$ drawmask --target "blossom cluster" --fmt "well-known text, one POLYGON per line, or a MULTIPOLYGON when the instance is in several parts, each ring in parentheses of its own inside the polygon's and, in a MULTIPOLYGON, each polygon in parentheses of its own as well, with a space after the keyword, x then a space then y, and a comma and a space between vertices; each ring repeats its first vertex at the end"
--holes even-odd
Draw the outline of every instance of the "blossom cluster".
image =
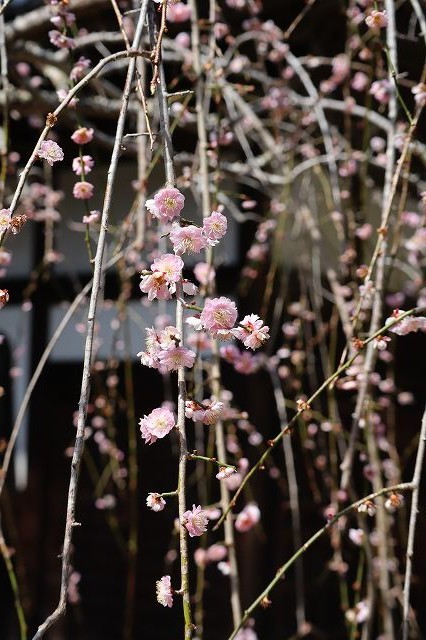
POLYGON ((68 28, 75 26, 76 19, 75 14, 68 10, 67 2, 59 2, 55 4, 56 14, 50 18, 50 21, 55 28, 48 33, 51 44, 60 49, 66 49, 71 50, 76 47, 75 39, 67 35, 68 28))
POLYGON ((186 253, 197 253, 209 246, 212 247, 216 245, 226 232, 227 226, 227 222, 226 217, 221 213, 216 211, 204 219, 202 228, 192 224, 182 226, 177 223, 173 223, 170 233, 170 237, 175 253, 179 255, 186 253))
MULTIPOLYGON (((169 235, 174 251, 177 255, 181 255, 185 253, 197 253, 209 246, 214 247, 225 234, 227 229, 227 218, 219 211, 213 211, 211 215, 204 218, 202 227, 181 221, 179 222, 173 222, 169 235)), ((178 189, 166 187, 157 192, 153 199, 146 200, 146 207, 153 217, 157 219, 164 224, 174 221, 180 214, 184 206, 185 197, 178 189)))
MULTIPOLYGON (((79 156, 73 159, 72 168, 76 175, 80 177, 80 181, 75 183, 73 187, 73 194, 74 198, 82 200, 88 200, 93 197, 94 189, 94 185, 86 180, 86 175, 92 171, 94 164, 93 158, 89 155, 84 155, 80 152, 79 156)), ((87 144, 93 140, 94 132, 93 128, 79 127, 71 136, 71 138, 74 143, 81 146, 87 144)), ((86 218, 86 223, 94 222, 97 218, 92 219, 86 218)))
POLYGON ((181 367, 191 368, 195 361, 196 353, 184 346, 180 346, 181 336, 175 326, 168 326, 162 330, 157 330, 153 328, 147 328, 146 347, 146 351, 137 354, 141 359, 141 363, 146 366, 157 369, 162 373, 166 373, 174 371, 181 367))
POLYGON ((203 309, 199 317, 194 316, 187 319, 187 323, 197 330, 203 330, 209 333, 213 337, 222 340, 226 340, 234 338, 241 340, 245 347, 250 349, 255 350, 262 346, 269 337, 269 327, 264 325, 262 320, 256 314, 251 314, 246 316, 235 326, 238 314, 236 306, 234 302, 228 298, 222 296, 218 298, 207 299, 203 309))
MULTIPOLYGON (((227 220, 221 211, 215 211, 204 219, 202 227, 179 220, 185 201, 184 195, 175 187, 167 187, 157 192, 154 197, 146 202, 146 207, 153 217, 163 224, 171 224, 169 239, 173 246, 174 253, 164 253, 154 259, 149 268, 141 273, 140 290, 147 295, 149 301, 170 299, 180 291, 187 295, 195 295, 198 287, 183 279, 184 262, 180 256, 187 253, 197 253, 209 246, 214 247, 227 231, 227 220)), ((187 318, 187 323, 197 332, 203 332, 213 339, 229 340, 235 338, 241 341, 246 349, 255 350, 262 346, 269 337, 269 329, 256 314, 247 315, 237 324, 238 312, 235 302, 223 296, 215 298, 207 298, 199 314, 187 318)), ((143 365, 156 369, 163 374, 185 367, 190 368, 194 365, 196 353, 182 345, 182 335, 174 325, 164 325, 160 328, 146 328, 146 349, 138 354, 143 365)), ((185 417, 195 422, 212 425, 229 416, 230 410, 222 400, 213 397, 199 401, 188 398, 185 402, 185 417)), ((140 420, 140 430, 145 443, 151 444, 169 433, 175 426, 174 417, 170 410, 163 407, 154 410, 140 420)), ((199 505, 193 505, 192 510, 188 510, 183 514, 181 522, 190 537, 197 537, 206 532, 209 519, 208 512, 199 505)), ((226 348, 226 357, 233 360, 234 365, 246 373, 254 371, 258 364, 253 356, 230 345, 226 348)), ((256 504, 249 504, 238 514, 235 524, 236 529, 241 532, 248 531, 260 519, 260 511, 256 504)), ((240 483, 245 471, 238 471, 234 466, 220 466, 216 477, 235 489, 240 483)), ((170 576, 164 576, 157 583, 157 601, 164 606, 172 606, 173 598, 170 576)), ((195 276, 202 286, 207 286, 215 276, 214 270, 211 266, 201 262, 194 269, 195 276)), ((207 562, 223 560, 228 552, 219 545, 215 545, 196 560, 204 566, 207 562)), ((149 494, 146 500, 148 508, 156 512, 162 511, 166 504, 163 495, 154 492, 149 494)), ((75 168, 80 168, 80 163, 75 160, 75 168)))

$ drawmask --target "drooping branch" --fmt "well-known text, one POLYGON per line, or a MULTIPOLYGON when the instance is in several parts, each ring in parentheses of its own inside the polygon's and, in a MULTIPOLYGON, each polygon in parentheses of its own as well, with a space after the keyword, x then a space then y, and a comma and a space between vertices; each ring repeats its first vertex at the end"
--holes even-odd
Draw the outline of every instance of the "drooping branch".
MULTIPOLYGON (((33 640, 40 640, 48 629, 65 613, 72 549, 73 529, 81 524, 75 520, 76 503, 80 468, 84 449, 84 434, 90 390, 90 383, 94 336, 95 322, 100 291, 102 282, 103 260, 108 230, 108 222, 113 190, 115 181, 129 102, 136 65, 136 57, 131 57, 123 93, 123 101, 117 124, 115 143, 111 158, 105 191, 99 236, 94 264, 93 281, 87 319, 87 326, 82 377, 75 443, 71 466, 71 473, 68 496, 65 530, 62 554, 62 565, 60 595, 58 605, 55 609, 38 628, 33 640)), ((140 44, 147 10, 148 0, 143 0, 134 36, 133 46, 136 51, 140 44)))

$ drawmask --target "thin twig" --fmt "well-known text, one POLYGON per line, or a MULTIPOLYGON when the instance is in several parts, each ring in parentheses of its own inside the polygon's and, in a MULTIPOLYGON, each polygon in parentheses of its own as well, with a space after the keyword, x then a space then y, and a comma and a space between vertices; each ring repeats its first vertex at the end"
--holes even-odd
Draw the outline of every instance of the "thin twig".
MULTIPOLYGON (((302 545, 301 523, 299 499, 299 490, 295 466, 292 443, 290 438, 287 437, 282 439, 285 461, 292 522, 293 538, 293 549, 297 551, 302 545)), ((304 593, 304 587, 303 564, 302 557, 295 565, 296 609, 297 630, 301 633, 306 624, 306 611, 304 593)), ((276 368, 269 366, 269 372, 273 387, 276 405, 281 427, 288 423, 286 406, 281 384, 276 368)))
POLYGON ((3 558, 13 594, 16 612, 18 620, 20 633, 20 640, 26 640, 27 636, 27 626, 25 616, 20 597, 19 587, 16 575, 11 558, 11 552, 5 541, 2 528, 2 523, 0 519, 0 552, 3 558))
POLYGON ((412 564, 414 552, 414 542, 418 511, 420 481, 422 473, 426 443, 426 407, 423 415, 416 459, 414 473, 412 481, 413 489, 410 514, 409 527, 406 556, 406 564, 403 593, 403 640, 408 640, 409 634, 410 596, 412 569, 412 564))

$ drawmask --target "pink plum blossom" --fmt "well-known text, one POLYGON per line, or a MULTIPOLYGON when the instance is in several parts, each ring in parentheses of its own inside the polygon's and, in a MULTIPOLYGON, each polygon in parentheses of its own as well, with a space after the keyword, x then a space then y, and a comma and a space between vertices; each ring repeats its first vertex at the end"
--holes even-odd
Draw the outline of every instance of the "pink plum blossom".
MULTIPOLYGON (((418 316, 419 317, 408 316, 393 326, 389 326, 388 330, 396 334, 401 336, 421 330, 426 331, 426 317, 418 316)), ((394 315, 386 320, 386 324, 390 323, 398 316, 394 315)))
POLYGON ((364 224, 357 228, 354 234, 362 240, 365 240, 372 236, 373 230, 373 226, 369 223, 364 223, 364 224))
POLYGON ((211 215, 205 218, 203 222, 203 229, 204 235, 209 246, 215 246, 219 241, 225 234, 227 229, 227 220, 225 216, 218 211, 214 211, 211 215))
POLYGON ((140 287, 143 292, 148 294, 148 299, 152 300, 155 298, 164 300, 169 299, 176 290, 176 283, 182 278, 182 271, 184 264, 181 258, 173 254, 165 254, 155 259, 150 268, 152 273, 147 275, 143 275, 141 280, 140 287))
POLYGON ((141 280, 140 287, 141 291, 148 294, 148 300, 152 301, 153 299, 166 300, 171 299, 171 293, 167 284, 163 273, 158 271, 147 275, 143 275, 141 280))
POLYGON ((366 90, 370 83, 369 77, 364 73, 359 71, 355 73, 353 78, 351 82, 351 87, 356 91, 361 92, 365 90, 366 90))
POLYGON ((65 36, 64 34, 57 30, 52 30, 48 32, 50 43, 59 48, 72 49, 76 46, 73 38, 65 36))
POLYGON ((9 227, 12 216, 10 209, 1 209, 0 212, 0 233, 2 233, 6 231, 9 227))
POLYGON ((383 336, 379 335, 378 337, 373 340, 373 348, 375 348, 381 351, 385 350, 387 347, 387 343, 391 341, 391 340, 392 339, 387 336, 383 336))
POLYGON ((362 529, 358 529, 350 528, 348 531, 348 535, 350 540, 356 545, 358 546, 362 546, 363 541, 364 537, 364 532, 362 529))
POLYGON ((358 513, 367 513, 370 517, 374 516, 377 510, 377 507, 373 500, 366 500, 359 505, 357 509, 358 513))
POLYGON ((240 373, 245 375, 249 375, 258 371, 260 364, 258 356, 253 355, 247 351, 241 352, 239 350, 235 345, 228 345, 225 347, 221 347, 220 352, 221 357, 234 366, 235 370, 240 373))
POLYGON ((46 140, 41 143, 39 148, 37 152, 38 157, 47 161, 50 166, 53 166, 54 162, 61 161, 64 159, 64 154, 62 149, 55 141, 51 140, 46 140))
POLYGON ((15 68, 18 74, 22 77, 29 77, 31 73, 31 68, 29 64, 25 62, 18 62, 15 68))
POLYGON ((386 143, 384 139, 378 136, 373 136, 370 140, 370 145, 373 152, 378 153, 384 150, 386 146, 386 143))
POLYGON ((163 497, 156 493, 149 493, 146 499, 146 503, 148 508, 155 512, 161 511, 166 507, 166 502, 163 497))
POLYGON ((238 514, 236 519, 235 526, 236 530, 242 533, 249 531, 253 526, 259 522, 260 518, 260 511, 258 507, 255 503, 250 503, 238 514))
POLYGON ((201 506, 197 506, 193 505, 192 510, 188 510, 183 514, 183 518, 182 523, 188 531, 190 537, 196 537, 200 536, 207 531, 207 527, 209 519, 205 510, 203 510, 201 506))
POLYGON ((349 73, 350 69, 350 62, 349 57, 345 54, 339 54, 333 58, 332 63, 332 77, 331 79, 334 83, 339 84, 346 78, 349 73))
POLYGON ((208 564, 220 561, 227 557, 228 553, 226 546, 222 544, 214 544, 209 547, 205 549, 198 548, 194 554, 194 559, 196 564, 200 567, 204 567, 208 564))
POLYGON ((71 26, 75 23, 76 19, 75 14, 69 11, 63 11, 58 15, 53 16, 50 18, 50 22, 59 29, 63 29, 67 26, 71 26))
MULTIPOLYGON (((60 89, 56 91, 58 98, 59 102, 63 102, 67 97, 69 93, 66 89, 60 89)), ((67 103, 67 107, 71 108, 75 108, 79 102, 79 98, 73 97, 67 103)))
POLYGON ((418 107, 422 107, 426 105, 426 84, 424 83, 420 83, 416 85, 411 89, 415 102, 418 107))
POLYGON ((181 279, 184 264, 181 258, 173 254, 164 254, 155 259, 151 265, 151 270, 154 272, 159 272, 163 274, 166 282, 170 287, 181 279))
POLYGON ((220 480, 229 478, 231 476, 235 474, 236 474, 236 469, 233 467, 226 466, 226 467, 223 466, 219 468, 219 472, 216 474, 216 478, 220 480))
MULTIPOLYGON (((9 299, 9 293, 7 289, 0 289, 0 309, 1 309, 8 303, 9 299)), ((12 370, 9 373, 11 376, 12 370)))
POLYGON ((99 221, 100 217, 100 212, 97 210, 91 210, 89 214, 90 215, 84 215, 82 221, 85 224, 93 224, 99 221))
POLYGON ((94 134, 93 128, 80 127, 72 134, 71 138, 76 144, 83 145, 88 143, 92 141, 94 134))
POLYGON ((141 363, 146 366, 159 369, 160 371, 165 373, 168 369, 162 369, 158 356, 162 350, 173 349, 180 343, 181 337, 175 326, 168 326, 159 331, 153 328, 147 328, 146 331, 147 335, 146 340, 146 351, 137 353, 138 357, 141 357, 141 363))
POLYGON ((393 513, 401 507, 404 502, 404 497, 402 494, 398 493, 391 493, 389 497, 386 500, 384 504, 388 512, 393 513))
POLYGON ((388 79, 384 79, 373 82, 370 88, 370 93, 378 102, 382 104, 386 104, 389 102, 391 91, 391 85, 388 79))
POLYGON ((212 425, 219 421, 224 416, 224 403, 216 400, 205 400, 200 404, 196 403, 195 401, 187 400, 185 404, 185 413, 186 417, 191 419, 195 422, 202 422, 207 425, 212 425))
POLYGON ((191 15, 191 11, 190 7, 182 2, 178 2, 173 4, 168 7, 167 14, 167 20, 171 22, 178 23, 185 22, 189 20, 191 15))
POLYGON ((235 637, 235 640, 258 640, 258 637, 256 633, 252 628, 248 627, 247 627, 240 630, 235 637))
POLYGON ((94 186, 93 184, 86 181, 81 181, 74 184, 73 190, 73 196, 77 199, 85 199, 83 200, 89 199, 93 196, 94 186))
POLYGON ((181 227, 179 224, 173 224, 170 234, 170 239, 172 243, 175 253, 179 255, 185 253, 199 253, 202 249, 206 247, 207 242, 204 236, 202 229, 194 225, 189 225, 181 227))
POLYGON ((77 174, 75 175, 81 176, 84 172, 84 175, 88 174, 92 169, 94 165, 94 159, 89 155, 85 155, 74 158, 72 162, 72 170, 77 174))
POLYGON ((75 82, 79 81, 84 75, 84 72, 91 66, 91 61, 85 57, 81 56, 77 62, 74 65, 70 73, 70 79, 75 82))
POLYGON ((169 372, 176 371, 181 367, 193 368, 196 356, 196 353, 183 346, 173 348, 161 351, 157 356, 161 367, 169 372))
POLYGON ((140 419, 139 423, 142 436, 144 439, 146 444, 153 444, 157 439, 165 437, 176 425, 173 413, 167 408, 162 407, 155 409, 149 414, 140 419))
POLYGON ((219 40, 223 38, 229 34, 229 26, 223 22, 215 22, 214 26, 213 24, 213 28, 214 34, 216 39, 219 40))
POLYGON ((182 279, 182 286, 183 292, 187 295, 191 296, 195 296, 198 292, 198 288, 195 284, 190 281, 186 279, 182 279))
POLYGON ((186 32, 180 32, 176 35, 175 40, 176 44, 185 49, 189 49, 191 42, 190 35, 186 32))
POLYGON ((388 20, 386 11, 371 10, 373 11, 365 18, 365 22, 367 26, 371 29, 378 30, 387 26, 388 20))
POLYGON ((252 314, 246 316, 232 332, 234 336, 241 340, 246 347, 254 350, 260 347, 269 337, 269 327, 263 325, 263 321, 256 314, 252 314))
POLYGON ((194 267, 194 274, 197 279, 200 283, 200 284, 205 286, 214 280, 215 276, 215 271, 214 267, 204 262, 198 262, 194 267))
POLYGON ((171 585, 171 578, 168 574, 156 582, 156 597, 158 602, 165 607, 173 607, 173 591, 171 585))
POLYGON ((226 297, 222 296, 218 298, 207 299, 200 316, 200 320, 203 328, 215 337, 222 338, 220 337, 228 338, 231 334, 231 330, 234 326, 238 313, 235 303, 226 297))
POLYGON ((174 218, 180 215, 180 213, 184 206, 185 197, 178 189, 165 187, 155 194, 154 199, 150 199, 146 201, 146 207, 152 215, 163 223, 171 222, 174 218))

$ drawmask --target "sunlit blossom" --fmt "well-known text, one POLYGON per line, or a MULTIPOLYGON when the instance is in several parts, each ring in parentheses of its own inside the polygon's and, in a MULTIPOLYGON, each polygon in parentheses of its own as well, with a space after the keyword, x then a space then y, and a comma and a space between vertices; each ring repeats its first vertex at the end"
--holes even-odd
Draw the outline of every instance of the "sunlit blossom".
POLYGON ((194 225, 181 226, 178 224, 174 224, 170 232, 170 239, 173 245, 173 248, 176 254, 180 255, 184 253, 198 253, 207 246, 207 242, 202 229, 194 225))
POLYGON ((184 206, 185 198, 183 194, 176 188, 167 188, 162 189, 155 194, 154 198, 146 201, 146 208, 151 214, 161 222, 165 223, 170 222, 179 215, 184 206))
POLYGON ((227 229, 227 220, 225 216, 218 211, 214 211, 210 216, 206 217, 203 221, 203 233, 209 246, 215 246, 219 241, 225 234, 227 229))
POLYGON ((139 424, 142 436, 147 444, 152 444, 158 439, 165 437, 176 425, 175 418, 172 412, 166 408, 162 407, 155 409, 149 414, 140 419, 139 424))
POLYGON ((167 372, 177 371, 180 367, 192 368, 194 364, 196 356, 195 352, 183 346, 173 348, 161 351, 157 356, 160 364, 167 372))
POLYGON ((152 300, 155 298, 163 300, 169 299, 176 290, 176 283, 182 278, 182 271, 184 264, 181 258, 173 254, 165 254, 155 259, 151 266, 151 274, 142 275, 140 286, 141 291, 148 294, 148 299, 152 300))
POLYGON ((218 337, 229 337, 230 331, 234 326, 238 313, 235 303, 228 298, 222 296, 218 298, 207 299, 200 317, 201 323, 204 329, 218 337))
POLYGON ((255 350, 264 344, 264 343, 269 337, 269 327, 264 325, 262 320, 256 314, 252 314, 246 316, 232 332, 234 336, 241 340, 245 347, 255 350))

